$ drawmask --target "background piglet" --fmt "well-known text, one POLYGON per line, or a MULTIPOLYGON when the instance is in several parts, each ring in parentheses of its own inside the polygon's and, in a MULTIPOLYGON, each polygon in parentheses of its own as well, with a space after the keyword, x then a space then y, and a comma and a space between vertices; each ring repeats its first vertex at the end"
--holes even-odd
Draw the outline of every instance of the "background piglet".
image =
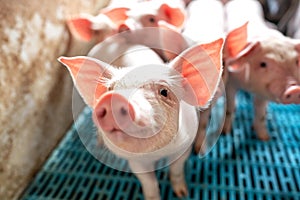
POLYGON ((300 70, 299 61, 300 45, 299 41, 286 37, 277 31, 271 29, 264 25, 262 13, 262 9, 256 1, 247 1, 233 0, 226 4, 226 8, 228 23, 228 27, 233 29, 227 36, 224 48, 224 55, 225 63, 229 72, 229 79, 226 88, 226 94, 228 99, 227 104, 226 120, 224 126, 224 132, 229 132, 231 129, 231 125, 235 104, 234 100, 235 94, 238 89, 242 89, 252 93, 254 97, 254 107, 255 115, 253 125, 259 139, 265 140, 269 139, 269 137, 265 124, 267 102, 270 101, 287 104, 294 103, 300 103, 300 70), (250 22, 234 29, 234 27, 240 24, 244 20, 250 22), (254 19, 252 21, 252 14, 254 19))
POLYGON ((183 35, 195 42, 205 42, 212 41, 216 39, 224 36, 225 20, 225 16, 223 4, 220 0, 200 0, 198 1, 193 1, 186 7, 187 13, 187 19, 183 31, 183 35))
POLYGON ((119 32, 119 26, 124 23, 127 18, 126 11, 130 8, 124 7, 114 7, 110 8, 105 8, 101 10, 99 14, 95 16, 90 14, 84 13, 79 16, 73 17, 67 20, 67 24, 70 31, 73 36, 78 39, 87 43, 94 45, 115 34, 119 32))
POLYGON ((269 29, 268 24, 264 18, 264 14, 263 9, 259 1, 255 0, 230 0, 225 4, 224 9, 225 7, 224 13, 225 11, 226 21, 225 27, 226 33, 227 33, 243 25, 247 22, 249 23, 248 28, 248 37, 250 38, 265 34, 269 29))
POLYGON ((165 0, 163 1, 155 0, 149 1, 137 1, 130 4, 126 7, 117 7, 115 2, 114 6, 109 6, 101 11, 100 15, 93 16, 86 14, 73 18, 68 21, 69 28, 72 34, 92 46, 115 34, 122 32, 126 32, 128 33, 126 37, 130 42, 148 46, 152 48, 166 61, 172 59, 181 52, 188 47, 185 41, 180 34, 181 31, 184 25, 186 15, 185 14, 184 3, 180 0, 175 1, 165 0), (163 49, 168 49, 170 53, 166 53, 163 49), (137 37, 131 37, 128 35, 138 35, 137 37))
POLYGON ((291 18, 290 22, 288 23, 287 34, 288 35, 294 38, 299 39, 300 39, 300 28, 299 30, 300 22, 300 3, 298 0, 297 4, 298 3, 295 13, 292 14, 294 14, 291 18))
MULTIPOLYGON (((195 107, 205 107, 213 97, 221 75, 221 70, 215 70, 221 67, 220 56, 223 40, 220 39, 208 44, 199 44, 188 49, 166 65, 160 59, 152 50, 144 46, 125 43, 126 47, 123 53, 114 63, 122 64, 121 60, 126 60, 125 67, 119 68, 94 58, 88 57, 62 57, 58 59, 69 69, 76 87, 85 101, 93 110, 93 120, 101 133, 105 144, 113 153, 128 160, 131 168, 141 182, 145 199, 160 199, 158 183, 154 171, 156 161, 163 157, 167 157, 173 161, 170 167, 170 179, 175 192, 179 198, 188 194, 184 176, 184 163, 187 158, 198 127, 198 117, 195 107), (145 58, 142 54, 147 56, 141 65, 139 57, 145 58)), ((95 46, 94 56, 101 58, 101 48, 95 46)), ((118 43, 123 44, 123 37, 118 43)), ((103 55, 106 60, 107 55, 103 55)))
POLYGON ((127 12, 128 18, 125 22, 124 26, 131 30, 134 30, 145 27, 167 27, 176 30, 180 33, 184 25, 185 19, 185 7, 184 3, 180 0, 149 0, 151 1, 146 1, 136 4, 130 8, 127 12))
MULTIPOLYGON (((183 32, 184 37, 188 38, 190 44, 193 43, 213 41, 217 38, 224 37, 225 33, 225 19, 224 6, 222 1, 216 0, 199 0, 190 2, 187 8, 187 18, 183 32)), ((209 118, 211 114, 211 107, 201 110, 200 115, 199 126, 194 146, 195 152, 199 153, 202 155, 208 152, 209 148, 216 142, 221 130, 215 130, 217 131, 208 137, 208 130, 209 118)), ((223 71, 223 81, 218 89, 218 94, 216 95, 219 97, 225 92, 224 89, 223 83, 225 83, 227 75, 226 71, 223 71)), ((223 125, 223 119, 218 122, 220 129, 223 125)), ((214 104, 217 99, 217 97, 214 100, 214 104)))

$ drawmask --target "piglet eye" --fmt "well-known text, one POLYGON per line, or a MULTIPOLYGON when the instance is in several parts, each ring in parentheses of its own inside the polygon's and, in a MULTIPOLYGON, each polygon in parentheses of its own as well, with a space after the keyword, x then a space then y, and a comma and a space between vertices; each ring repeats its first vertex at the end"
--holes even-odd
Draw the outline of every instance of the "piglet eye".
POLYGON ((166 89, 160 89, 160 94, 165 97, 169 96, 168 95, 168 90, 166 89))
POLYGON ((267 67, 267 63, 265 62, 261 62, 260 65, 261 68, 266 68, 267 67))
POLYGON ((154 17, 150 17, 149 20, 149 22, 154 23, 156 21, 154 17))

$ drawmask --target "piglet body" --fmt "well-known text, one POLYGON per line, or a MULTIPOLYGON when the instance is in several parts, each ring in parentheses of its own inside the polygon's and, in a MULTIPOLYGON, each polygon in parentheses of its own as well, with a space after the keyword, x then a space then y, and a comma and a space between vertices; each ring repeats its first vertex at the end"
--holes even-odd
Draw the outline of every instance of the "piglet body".
POLYGON ((299 5, 294 5, 298 7, 295 10, 294 15, 293 15, 288 23, 287 31, 287 35, 288 35, 294 38, 299 39, 300 39, 300 31, 299 27, 300 21, 300 2, 296 2, 295 0, 296 3, 294 3, 299 5))
POLYGON ((247 19, 249 22, 239 27, 233 28, 233 25, 229 25, 233 30, 229 32, 225 42, 224 53, 225 63, 229 72, 229 78, 226 89, 226 93, 228 98, 226 122, 225 120, 224 132, 229 132, 231 128, 231 122, 234 109, 234 97, 237 89, 242 89, 252 93, 254 96, 254 104, 255 116, 253 126, 259 139, 266 140, 269 138, 265 125, 265 111, 268 101, 274 101, 279 103, 288 104, 292 103, 299 104, 300 102, 300 64, 299 66, 300 45, 299 41, 283 36, 282 34, 263 25, 263 19, 259 20, 260 11, 258 2, 252 1, 247 1, 232 0, 226 4, 231 10, 227 12, 228 18, 230 24, 230 19, 240 19, 244 13, 255 13, 258 15, 254 17, 255 21, 251 21, 252 17, 247 19), (241 12, 240 17, 236 14, 241 12), (253 8, 252 12, 249 8, 253 8))
POLYGON ((85 101, 93 110, 93 120, 102 136, 104 143, 110 151, 119 156, 128 160, 131 168, 141 182, 145 199, 160 199, 158 183, 154 173, 156 161, 164 157, 173 160, 170 169, 170 177, 173 189, 179 198, 188 194, 184 176, 184 163, 187 158, 198 127, 198 119, 196 107, 204 107, 208 105, 214 94, 222 73, 217 69, 221 67, 220 52, 224 41, 220 39, 208 44, 199 44, 186 50, 168 64, 164 64, 160 58, 148 47, 129 43, 121 38, 120 40, 106 41, 108 43, 101 46, 96 46, 89 55, 95 58, 82 56, 69 58, 65 57, 58 58, 69 70, 77 89, 85 101), (108 53, 114 50, 121 55, 117 57, 108 53), (218 56, 210 57, 212 52, 218 56), (109 49, 105 54, 103 49, 109 49))
MULTIPOLYGON (((188 39, 187 42, 190 45, 201 42, 207 42, 215 40, 217 38, 224 37, 225 33, 225 15, 223 2, 216 0, 200 0, 196 1, 191 1, 186 8, 187 12, 187 20, 186 20, 183 32, 183 36, 188 39)), ((209 118, 211 114, 211 107, 201 110, 200 115, 199 125, 196 137, 194 146, 195 152, 199 153, 202 155, 207 154, 209 147, 207 144, 208 140, 207 135, 207 129, 209 122, 209 118)), ((220 84, 226 83, 227 75, 226 71, 223 71, 223 83, 220 84)), ((220 96, 221 96, 223 91, 221 85, 218 89, 217 96, 220 96)), ((223 127, 223 122, 220 120, 220 127, 223 127)), ((218 99, 215 97, 214 101, 218 99)))
POLYGON ((195 42, 205 42, 212 41, 216 39, 224 36, 225 21, 224 18, 225 17, 224 12, 224 7, 222 2, 218 0, 202 0, 200 1, 192 1, 187 7, 187 19, 184 27, 183 34, 190 39, 195 42))

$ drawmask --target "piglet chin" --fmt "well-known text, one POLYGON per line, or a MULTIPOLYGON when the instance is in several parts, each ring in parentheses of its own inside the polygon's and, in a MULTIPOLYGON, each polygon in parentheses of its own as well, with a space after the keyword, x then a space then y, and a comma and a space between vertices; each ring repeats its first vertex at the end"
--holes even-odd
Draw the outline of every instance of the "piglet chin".
POLYGON ((113 130, 107 133, 106 134, 110 141, 111 140, 113 143, 118 142, 116 143, 123 142, 124 142, 130 138, 131 136, 118 129, 113 129, 113 130))

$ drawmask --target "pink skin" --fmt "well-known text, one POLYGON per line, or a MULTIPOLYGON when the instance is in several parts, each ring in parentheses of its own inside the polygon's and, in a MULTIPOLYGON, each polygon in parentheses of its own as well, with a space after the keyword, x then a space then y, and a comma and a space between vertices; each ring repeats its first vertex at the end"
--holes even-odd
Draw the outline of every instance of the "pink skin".
MULTIPOLYGON (((138 59, 139 51, 131 51, 141 49, 140 45, 129 45, 123 49, 122 59, 118 59, 118 64, 122 60, 126 60, 126 67, 116 68, 99 60, 88 57, 74 57, 68 58, 64 57, 58 58, 69 70, 76 86, 86 103, 93 108, 93 119, 102 134, 105 145, 114 153, 128 160, 131 168, 141 182, 145 199, 160 199, 158 183, 154 171, 155 162, 162 157, 168 157, 176 161, 170 165, 170 177, 173 188, 178 197, 186 196, 188 192, 184 176, 184 163, 188 156, 190 151, 189 147, 192 143, 197 130, 197 115, 195 107, 206 107, 213 96, 220 79, 222 71, 220 61, 220 56, 223 40, 220 39, 208 44, 199 44, 186 50, 167 65, 163 63, 151 49, 144 47, 143 54, 149 53, 149 59, 144 59, 144 64, 138 59), (153 128, 159 127, 153 133, 153 128)), ((101 54, 93 54, 100 58, 101 54)), ((106 54, 104 59, 109 60, 106 54)))
POLYGON ((126 130, 127 126, 134 121, 134 111, 132 105, 128 102, 126 98, 119 94, 111 92, 112 93, 107 93, 100 98, 95 111, 96 119, 98 123, 98 124, 102 129, 105 132, 117 132, 121 130, 126 130), (116 105, 113 107, 110 105, 112 104, 116 105), (117 103, 112 103, 115 101, 117 103))
POLYGON ((299 63, 300 53, 300 42, 284 36, 276 31, 265 28, 268 37, 259 36, 250 38, 248 28, 247 30, 248 23, 235 29, 228 34, 224 49, 225 55, 225 61, 229 74, 229 79, 226 88, 227 100, 227 115, 223 130, 227 134, 231 129, 231 122, 233 117, 235 93, 239 89, 245 90, 254 94, 254 105, 255 115, 253 125, 259 139, 268 141, 269 137, 265 124, 266 107, 268 101, 273 101, 285 104, 300 104, 300 67, 299 63))

